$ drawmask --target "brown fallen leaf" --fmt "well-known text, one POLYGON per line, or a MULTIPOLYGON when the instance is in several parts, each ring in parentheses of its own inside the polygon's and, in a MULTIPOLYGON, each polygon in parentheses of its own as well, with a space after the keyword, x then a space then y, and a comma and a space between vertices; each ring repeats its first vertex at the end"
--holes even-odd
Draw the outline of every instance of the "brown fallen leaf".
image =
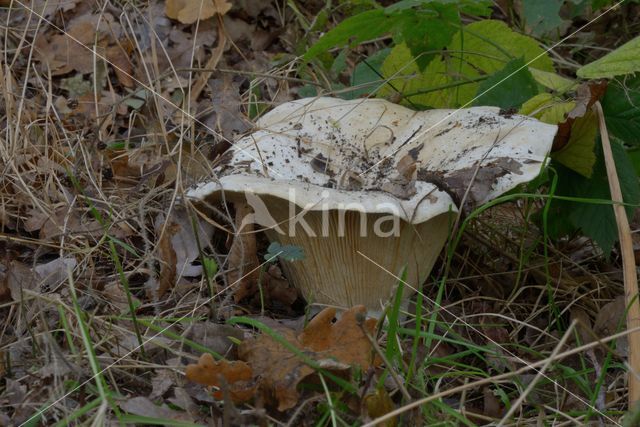
MULTIPOLYGON (((340 319, 333 323, 336 312, 334 308, 326 308, 316 316, 300 334, 292 329, 279 325, 274 328, 280 336, 297 348, 303 351, 305 355, 317 362, 321 367, 336 374, 348 374, 351 366, 357 366, 364 371, 375 363, 370 342, 364 332, 373 335, 377 321, 371 318, 364 320, 367 309, 363 306, 356 306, 343 313, 340 319)), ((260 385, 267 402, 276 402, 279 411, 284 411, 295 406, 299 398, 297 387, 302 381, 315 373, 315 369, 311 367, 269 335, 265 334, 246 340, 238 348, 239 358, 249 363, 253 370, 261 375, 260 385)))
POLYGON ((128 88, 132 88, 135 86, 135 82, 132 76, 133 72, 133 67, 129 56, 130 56, 133 50, 133 45, 129 40, 124 40, 116 45, 109 47, 106 52, 106 57, 113 69, 119 82, 124 86, 128 88))
POLYGON ((164 227, 164 230, 158 242, 158 257, 161 264, 157 288, 147 287, 147 296, 157 301, 170 289, 174 288, 177 278, 177 256, 172 244, 172 238, 179 230, 179 225, 173 222, 170 223, 165 226, 162 221, 156 221, 156 230, 159 234, 164 227))
POLYGON ((147 398, 142 396, 138 396, 118 402, 120 407, 123 411, 131 414, 148 417, 167 420, 192 422, 195 421, 188 413, 177 411, 166 406, 167 405, 160 406, 155 404, 147 398))
POLYGON ((205 353, 201 355, 198 364, 191 364, 186 367, 185 374, 188 380, 204 385, 215 387, 219 390, 213 391, 213 395, 216 399, 223 400, 223 392, 222 387, 228 386, 230 395, 234 403, 243 403, 253 398, 257 388, 256 383, 252 381, 253 373, 251 368, 247 363, 240 361, 235 361, 229 362, 225 360, 215 361, 210 353, 205 353))
POLYGON ((234 298, 235 302, 239 302, 246 297, 258 292, 257 285, 259 274, 258 268, 259 263, 257 255, 256 238, 253 222, 244 220, 254 214, 252 208, 246 203, 235 203, 237 233, 234 239, 228 255, 229 270, 228 277, 229 284, 233 284, 235 289, 234 294, 234 298))
POLYGON ((205 20, 212 17, 217 14, 224 15, 231 9, 232 4, 224 0, 167 0, 166 5, 165 12, 168 17, 172 19, 176 19, 184 24, 192 24, 199 20, 205 20))

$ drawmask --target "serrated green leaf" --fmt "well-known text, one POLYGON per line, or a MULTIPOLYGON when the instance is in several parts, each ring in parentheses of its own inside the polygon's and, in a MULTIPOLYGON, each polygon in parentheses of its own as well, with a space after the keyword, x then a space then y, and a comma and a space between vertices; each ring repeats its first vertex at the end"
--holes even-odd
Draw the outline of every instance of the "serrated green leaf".
MULTIPOLYGON (((414 62, 410 51, 406 45, 396 45, 383 64, 383 73, 400 92, 412 103, 437 108, 449 108, 463 106, 472 100, 477 91, 479 81, 505 67, 508 62, 519 57, 524 57, 527 66, 554 73, 553 63, 546 53, 533 38, 513 32, 503 21, 485 20, 470 24, 454 35, 451 42, 441 56, 435 58, 422 73, 414 62)), ((386 86, 380 95, 388 95, 393 92, 386 86)))
POLYGON ((633 73, 640 71, 640 35, 601 58, 582 67, 577 70, 577 76, 586 79, 607 78, 611 78, 615 76, 633 73))
POLYGON ((491 8, 492 4, 492 0, 403 0, 390 5, 384 10, 388 13, 403 10, 415 8, 429 4, 440 4, 445 5, 454 4, 458 6, 461 12, 471 15, 478 16, 489 16, 492 12, 491 8))
MULTIPOLYGON (((613 246, 618 239, 617 227, 612 205, 573 201, 560 201, 556 200, 552 202, 551 229, 562 234, 567 234, 573 232, 562 223, 568 218, 574 229, 581 229, 583 233, 591 238, 598 244, 605 254, 609 254, 613 246)), ((591 178, 586 178, 560 165, 556 165, 559 177, 556 195, 588 199, 594 199, 611 200, 608 181, 601 146, 599 141, 596 145, 597 160, 591 178)), ((613 155, 625 203, 636 205, 640 202, 640 185, 632 163, 626 153, 623 146, 614 140, 612 144, 613 155)), ((633 214, 634 206, 627 206, 627 215, 633 214)))
POLYGON ((397 21, 394 25, 394 37, 397 43, 406 43, 415 59, 419 69, 423 70, 439 51, 446 47, 460 27, 460 18, 456 4, 443 5, 433 2, 426 9, 418 10, 408 10, 398 15, 397 21))
POLYGON ((509 109, 515 107, 520 107, 522 103, 536 95, 538 91, 536 83, 532 75, 528 69, 523 58, 518 58, 507 63, 504 68, 496 72, 478 85, 478 91, 474 101, 474 105, 482 105, 497 106, 505 109, 509 109))
POLYGON ((307 51, 303 57, 304 61, 309 61, 324 52, 334 47, 353 46, 365 41, 372 39, 389 32, 393 27, 397 20, 397 16, 387 14, 383 9, 376 9, 367 11, 346 19, 334 28, 325 34, 307 51))
POLYGON ((523 10, 523 15, 525 19, 527 27, 531 29, 531 34, 538 36, 544 35, 562 26, 564 22, 559 15, 560 10, 564 2, 563 0, 523 0, 522 4, 523 10))
POLYGON ((611 82, 602 100, 602 105, 607 125, 608 131, 629 146, 640 146, 640 76, 611 82))
POLYGON ((369 57, 358 64, 355 68, 351 78, 351 85, 354 89, 341 95, 342 99, 353 99, 365 95, 375 93, 377 88, 383 84, 381 70, 383 62, 391 50, 387 48, 379 51, 369 57))

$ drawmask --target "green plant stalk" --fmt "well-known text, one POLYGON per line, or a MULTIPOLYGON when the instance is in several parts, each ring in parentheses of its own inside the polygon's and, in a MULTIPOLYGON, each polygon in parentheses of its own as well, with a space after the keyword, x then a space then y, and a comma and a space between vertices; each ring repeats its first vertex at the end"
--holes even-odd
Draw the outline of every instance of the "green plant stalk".
POLYGON ((412 379, 414 373, 417 355, 420 339, 419 334, 422 329, 422 318, 423 288, 422 282, 419 286, 416 299, 415 327, 414 330, 415 334, 413 339, 411 356, 407 373, 407 378, 412 379))
POLYGON ((73 341, 73 337, 70 331, 70 327, 66 318, 65 313, 61 305, 57 305, 56 307, 59 315, 68 345, 70 352, 78 357, 79 353, 73 341))
POLYGON ((83 197, 89 208, 92 215, 104 229, 104 236, 101 242, 106 238, 108 241, 109 251, 116 268, 120 280, 124 288, 131 316, 133 320, 134 333, 135 333, 141 353, 145 358, 144 342, 138 324, 136 317, 135 308, 131 294, 130 288, 116 249, 114 240, 110 235, 108 231, 108 227, 106 222, 89 197, 87 197, 82 187, 71 171, 67 170, 67 175, 72 182, 74 187, 83 197))
POLYGON ((560 331, 564 331, 564 325, 562 325, 560 310, 556 305, 550 278, 551 278, 549 263, 548 244, 549 240, 548 231, 548 215, 556 190, 558 179, 557 173, 555 173, 553 177, 549 193, 550 197, 546 200, 542 215, 543 219, 544 258, 545 274, 547 279, 546 284, 548 299, 551 311, 555 317, 555 324, 560 331))
POLYGON ((224 356, 221 355, 216 352, 211 350, 207 347, 190 340, 179 334, 163 327, 155 325, 152 321, 148 321, 143 319, 138 319, 141 324, 150 329, 156 332, 158 332, 170 338, 178 341, 188 346, 197 351, 204 353, 209 353, 218 360, 225 360, 224 356))
MULTIPOLYGON (((396 286, 395 296, 391 310, 387 315, 388 324, 387 333, 387 342, 386 353, 385 355, 388 361, 400 365, 402 360, 402 357, 398 343, 398 331, 399 325, 398 323, 401 303, 407 274, 406 266, 402 269, 401 277, 396 286)), ((389 368, 392 369, 391 365, 389 368)))
POLYGON ((264 294, 264 293, 262 285, 262 281, 265 269, 267 264, 263 264, 259 270, 259 273, 257 281, 260 299, 261 312, 261 316, 264 316, 265 309, 264 294))
POLYGON ((215 317, 215 304, 214 299, 215 293, 213 285, 213 278, 209 274, 208 268, 206 266, 206 262, 205 257, 200 240, 199 236, 199 232, 197 220, 193 214, 190 215, 192 229, 200 258, 201 263, 204 277, 207 284, 208 289, 209 293, 209 314, 211 318, 215 317))
POLYGON ((73 422, 89 412, 90 411, 100 405, 102 398, 98 397, 80 408, 74 412, 64 419, 56 423, 53 427, 64 427, 68 426, 73 425, 73 422))
POLYGON ((146 357, 146 353, 144 347, 144 342, 139 327, 135 311, 135 306, 132 297, 128 281, 124 273, 124 271, 115 247, 113 240, 109 238, 109 249, 121 282, 124 288, 130 313, 133 321, 134 332, 137 338, 140 350, 143 357, 146 357))
POLYGON ((96 385, 101 402, 107 402, 118 418, 121 416, 120 412, 116 404, 111 399, 110 393, 107 393, 107 386, 105 381, 93 346, 91 340, 88 328, 83 317, 83 312, 79 305, 75 288, 72 271, 68 267, 68 279, 71 298, 73 306, 81 333, 82 340, 84 345, 95 380, 96 385))

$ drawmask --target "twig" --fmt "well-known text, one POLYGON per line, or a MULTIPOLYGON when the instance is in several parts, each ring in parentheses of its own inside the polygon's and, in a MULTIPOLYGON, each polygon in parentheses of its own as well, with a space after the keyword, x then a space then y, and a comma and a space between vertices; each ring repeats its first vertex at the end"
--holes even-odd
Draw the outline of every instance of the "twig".
MULTIPOLYGON (((620 184, 618 177, 602 108, 600 103, 596 101, 594 105, 598 118, 603 151, 613 206, 618 232, 622 257, 625 294, 625 302, 628 309, 627 314, 627 329, 633 329, 640 326, 640 306, 637 300, 638 288, 636 267, 630 228, 624 204, 620 184)), ((630 371, 628 377, 629 392, 628 396, 629 408, 633 407, 636 402, 640 401, 640 379, 637 375, 640 371, 640 333, 629 334, 629 356, 628 360, 630 371)))

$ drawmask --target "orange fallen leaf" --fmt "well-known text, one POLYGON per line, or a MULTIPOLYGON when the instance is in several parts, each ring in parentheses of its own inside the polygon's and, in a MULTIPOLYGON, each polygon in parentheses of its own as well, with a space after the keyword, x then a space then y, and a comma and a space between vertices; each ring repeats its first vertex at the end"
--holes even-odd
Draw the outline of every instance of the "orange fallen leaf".
POLYGON ((251 399, 255 393, 256 389, 256 385, 252 380, 253 372, 250 366, 244 362, 240 361, 234 361, 230 362, 223 360, 219 361, 215 361, 210 353, 205 353, 201 355, 198 364, 191 364, 186 367, 185 375, 188 380, 201 384, 218 388, 212 395, 217 399, 223 399, 223 390, 219 390, 226 384, 229 388, 230 395, 234 403, 240 403, 245 402, 251 399))
POLYGON ((204 20, 210 18, 216 14, 224 15, 231 9, 232 5, 225 0, 167 0, 166 5, 165 12, 168 17, 172 19, 176 19, 184 24, 192 24, 199 20, 204 20))
MULTIPOLYGON (((360 327, 360 320, 366 316, 366 307, 356 306, 343 313, 340 319, 332 323, 337 310, 331 308, 326 308, 316 316, 300 334, 290 328, 276 327, 276 331, 287 341, 297 348, 303 351, 305 355, 317 362, 323 368, 336 374, 347 374, 353 365, 365 370, 375 363, 370 342, 364 332, 373 336, 377 320, 373 319, 365 319, 360 327)), ((267 401, 277 401, 279 411, 283 411, 295 406, 299 398, 297 387, 301 381, 315 373, 315 369, 309 366, 296 355, 266 334, 244 341, 238 348, 239 358, 249 363, 255 372, 261 372, 261 385, 267 401)))

